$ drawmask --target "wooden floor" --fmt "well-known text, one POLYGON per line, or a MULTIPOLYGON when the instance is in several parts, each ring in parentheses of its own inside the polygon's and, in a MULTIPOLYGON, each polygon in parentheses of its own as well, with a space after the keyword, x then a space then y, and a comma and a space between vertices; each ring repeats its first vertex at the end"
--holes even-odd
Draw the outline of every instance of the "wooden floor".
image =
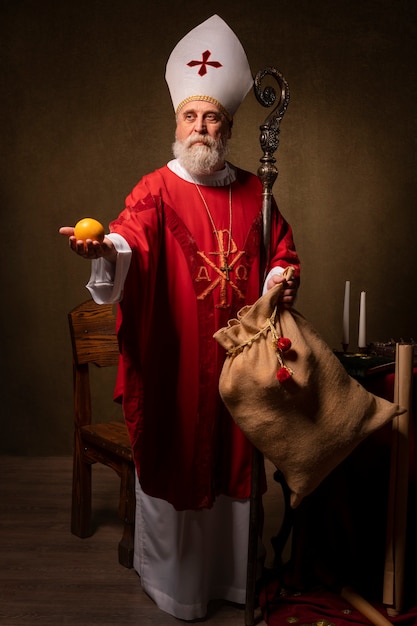
MULTIPOLYGON (((118 565, 117 545, 121 535, 121 526, 117 516, 118 479, 114 472, 102 466, 93 467, 93 502, 95 533, 91 538, 80 539, 70 534, 71 459, 59 457, 38 458, 0 457, 0 626, 66 625, 71 626, 172 626, 181 622, 160 611, 141 589, 139 576, 133 571, 118 565)), ((212 626, 245 626, 243 608, 228 605, 214 606, 206 623, 212 626)), ((280 518, 280 494, 277 486, 272 485, 266 503, 266 537, 275 534, 280 518)), ((264 623, 258 618, 259 626, 264 623)))

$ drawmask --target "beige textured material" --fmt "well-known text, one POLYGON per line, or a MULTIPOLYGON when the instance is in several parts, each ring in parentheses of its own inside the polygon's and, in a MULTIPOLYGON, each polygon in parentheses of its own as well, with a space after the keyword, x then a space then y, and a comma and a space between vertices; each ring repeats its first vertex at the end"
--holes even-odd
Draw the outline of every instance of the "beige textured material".
POLYGON ((256 301, 254 305, 244 307, 233 320, 215 334, 215 339, 228 351, 220 377, 219 386, 220 395, 235 421, 253 444, 282 472, 291 491, 291 506, 295 507, 367 436, 403 412, 398 406, 368 392, 355 380, 349 376, 335 355, 307 320, 298 311, 277 306, 280 293, 285 287, 285 283, 280 283, 256 301), (280 354, 272 337, 273 333, 291 340, 291 349, 280 354), (277 378, 277 372, 283 365, 293 372, 291 376, 281 384, 277 378), (272 315, 272 330, 269 323, 272 315))

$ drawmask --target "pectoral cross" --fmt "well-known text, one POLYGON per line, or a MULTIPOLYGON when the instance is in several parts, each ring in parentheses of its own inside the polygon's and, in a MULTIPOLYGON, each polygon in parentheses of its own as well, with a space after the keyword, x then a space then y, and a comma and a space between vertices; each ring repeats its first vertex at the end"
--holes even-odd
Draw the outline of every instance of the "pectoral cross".
POLYGON ((224 266, 219 268, 225 275, 225 279, 228 281, 230 281, 230 277, 229 272, 234 269, 233 268, 227 264, 227 260, 225 256, 224 258, 220 259, 226 264, 224 266))

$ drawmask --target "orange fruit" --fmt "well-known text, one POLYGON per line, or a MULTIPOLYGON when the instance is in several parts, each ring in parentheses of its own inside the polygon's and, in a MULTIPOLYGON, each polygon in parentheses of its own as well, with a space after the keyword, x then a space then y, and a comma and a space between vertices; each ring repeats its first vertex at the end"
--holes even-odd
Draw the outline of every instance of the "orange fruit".
POLYGON ((92 218, 86 217, 88 218, 83 218, 77 222, 74 228, 74 234, 77 240, 81 240, 85 241, 88 239, 102 243, 105 235, 105 231, 103 225, 98 221, 92 218))

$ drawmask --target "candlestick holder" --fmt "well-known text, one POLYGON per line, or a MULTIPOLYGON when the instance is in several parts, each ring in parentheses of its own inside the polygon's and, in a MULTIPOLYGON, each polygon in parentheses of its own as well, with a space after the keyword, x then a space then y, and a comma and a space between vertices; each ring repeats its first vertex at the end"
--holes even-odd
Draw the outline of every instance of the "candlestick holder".
POLYGON ((348 343, 343 343, 342 341, 342 349, 344 353, 347 353, 349 345, 348 343))

